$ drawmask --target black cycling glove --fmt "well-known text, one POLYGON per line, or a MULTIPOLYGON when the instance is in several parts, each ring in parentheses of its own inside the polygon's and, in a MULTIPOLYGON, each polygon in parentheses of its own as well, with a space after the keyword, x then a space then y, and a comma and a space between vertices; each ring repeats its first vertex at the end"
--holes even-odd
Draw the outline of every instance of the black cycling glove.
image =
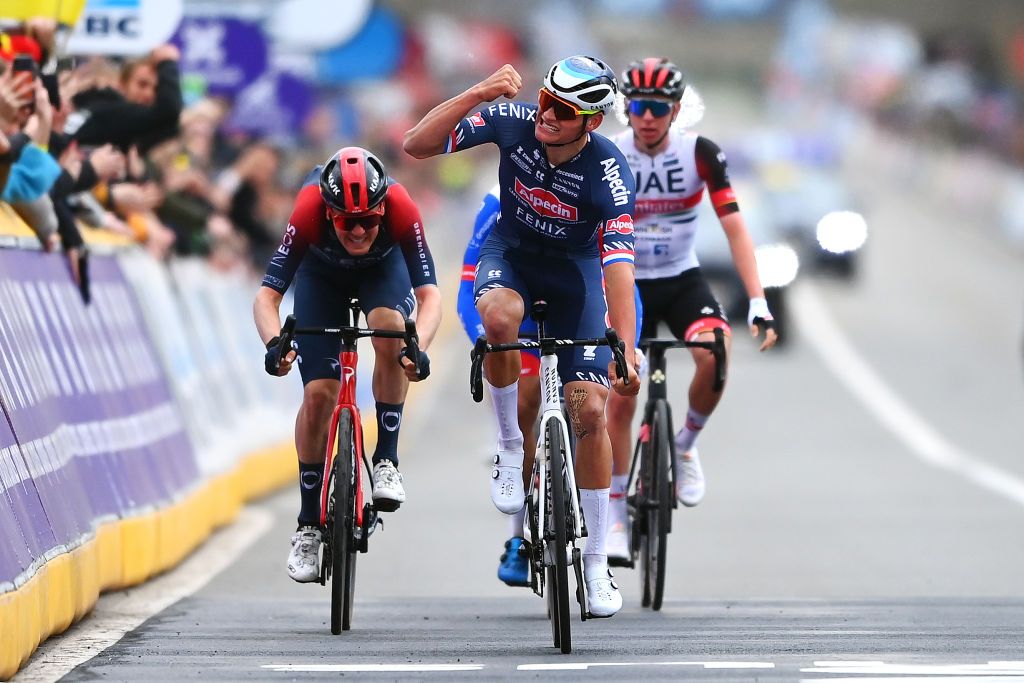
MULTIPOLYGON (((426 379, 430 374, 430 362, 427 354, 422 348, 419 352, 419 361, 416 368, 417 376, 420 380, 426 379)), ((399 362, 401 365, 401 358, 407 358, 411 359, 408 347, 404 347, 399 356, 399 362)))
POLYGON ((281 340, 280 336, 275 336, 266 345, 267 350, 265 356, 265 371, 272 376, 277 376, 282 354, 278 348, 281 340))

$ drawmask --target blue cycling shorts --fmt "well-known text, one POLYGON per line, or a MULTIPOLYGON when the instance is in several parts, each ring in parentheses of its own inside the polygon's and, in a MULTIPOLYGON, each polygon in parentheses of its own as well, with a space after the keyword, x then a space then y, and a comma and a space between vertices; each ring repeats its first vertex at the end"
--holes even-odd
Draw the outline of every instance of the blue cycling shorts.
MULTIPOLYGON (((361 310, 367 313, 377 308, 395 309, 408 318, 413 312, 415 300, 407 267, 400 249, 395 248, 382 261, 368 268, 341 270, 310 256, 304 259, 295 276, 295 294, 294 313, 299 327, 335 327, 349 324, 348 303, 351 298, 358 298, 361 310)), ((297 335, 299 368, 304 386, 314 379, 340 379, 338 360, 341 347, 341 339, 319 335, 297 335)))
MULTIPOLYGON (((545 325, 547 336, 560 338, 602 338, 605 332, 607 308, 604 296, 601 263, 595 256, 577 258, 561 255, 556 252, 536 253, 522 246, 514 247, 493 232, 481 248, 474 286, 474 303, 488 291, 497 288, 510 288, 523 298, 527 321, 533 301, 543 300, 548 304, 545 325)), ((562 348, 557 351, 560 378, 564 384, 577 381, 589 381, 609 386, 607 367, 612 355, 607 346, 562 348)))

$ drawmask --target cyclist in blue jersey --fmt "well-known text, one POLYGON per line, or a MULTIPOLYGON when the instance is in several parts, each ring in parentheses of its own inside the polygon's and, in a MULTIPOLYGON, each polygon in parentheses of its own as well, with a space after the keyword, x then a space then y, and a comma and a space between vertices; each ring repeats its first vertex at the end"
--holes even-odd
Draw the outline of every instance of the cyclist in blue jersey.
MULTIPOLYGON (((480 249, 496 223, 499 211, 500 186, 496 184, 484 198, 476 215, 474 227, 463 258, 462 271, 457 303, 457 312, 471 343, 479 336, 486 333, 474 303, 473 286, 480 249)), ((536 446, 534 428, 539 411, 540 397, 539 381, 540 359, 538 350, 531 349, 521 351, 521 365, 518 402, 518 422, 524 437, 525 462, 532 462, 536 446)), ((529 573, 527 558, 518 553, 524 542, 523 532, 526 511, 525 506, 509 517, 509 534, 499 561, 498 578, 510 586, 529 586, 529 573)), ((608 400, 609 433, 612 434, 612 422, 618 417, 623 432, 629 433, 635 399, 623 397, 612 391, 608 400)), ((634 298, 637 314, 635 334, 639 338, 643 315, 639 289, 634 287, 634 298)), ((525 339, 536 336, 536 324, 528 318, 521 324, 519 335, 525 339)), ((616 440, 612 438, 613 462, 625 458, 628 463, 630 453, 616 453, 616 440)), ((625 443, 628 452, 631 444, 625 443)))
MULTIPOLYGON (((495 343, 514 343, 529 305, 541 297, 549 303, 548 330, 557 337, 597 337, 603 334, 606 313, 626 344, 627 359, 634 357, 635 325, 632 215, 635 189, 632 174, 621 153, 609 140, 595 132, 616 99, 615 73, 601 60, 581 55, 556 62, 546 73, 537 103, 502 102, 476 109, 500 97, 514 98, 522 88, 522 77, 508 64, 481 82, 434 108, 405 135, 404 150, 417 159, 455 152, 489 142, 500 147, 499 177, 501 210, 496 225, 481 248, 474 286, 477 306, 488 339, 495 343)), ((577 438, 576 478, 588 532, 583 558, 589 613, 600 618, 614 615, 621 607, 622 599, 608 569, 605 542, 611 469, 611 448, 604 417, 609 386, 624 395, 635 395, 639 387, 636 370, 630 365, 627 378, 616 376, 608 347, 560 349, 559 368, 571 424, 577 438)), ((505 514, 517 513, 525 502, 523 437, 517 418, 520 353, 489 354, 483 365, 499 426, 499 441, 491 487, 492 501, 505 514)))

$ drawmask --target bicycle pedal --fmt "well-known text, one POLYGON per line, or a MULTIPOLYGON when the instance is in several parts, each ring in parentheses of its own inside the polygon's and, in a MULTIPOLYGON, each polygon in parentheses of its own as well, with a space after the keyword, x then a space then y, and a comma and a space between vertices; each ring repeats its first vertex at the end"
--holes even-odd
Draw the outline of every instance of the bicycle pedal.
POLYGON ((383 512, 393 512, 400 508, 401 502, 389 499, 382 499, 373 501, 373 506, 376 511, 383 512))
POLYGON ((587 611, 585 619, 607 619, 615 616, 614 614, 608 615, 599 616, 587 611))

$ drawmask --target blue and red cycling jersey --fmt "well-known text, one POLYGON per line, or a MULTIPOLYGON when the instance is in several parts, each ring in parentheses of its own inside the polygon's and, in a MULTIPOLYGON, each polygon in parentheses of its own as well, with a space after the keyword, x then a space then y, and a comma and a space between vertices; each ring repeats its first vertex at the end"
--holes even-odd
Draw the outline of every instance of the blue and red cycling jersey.
POLYGON ((489 142, 497 145, 502 151, 499 165, 500 211, 493 233, 514 248, 520 245, 542 248, 549 253, 556 250, 571 258, 599 257, 604 268, 613 263, 634 261, 632 214, 634 209, 635 180, 622 153, 610 140, 597 133, 590 133, 590 141, 574 158, 555 167, 549 165, 544 145, 535 138, 536 104, 503 102, 491 105, 463 119, 450 134, 445 151, 451 153, 489 142))

